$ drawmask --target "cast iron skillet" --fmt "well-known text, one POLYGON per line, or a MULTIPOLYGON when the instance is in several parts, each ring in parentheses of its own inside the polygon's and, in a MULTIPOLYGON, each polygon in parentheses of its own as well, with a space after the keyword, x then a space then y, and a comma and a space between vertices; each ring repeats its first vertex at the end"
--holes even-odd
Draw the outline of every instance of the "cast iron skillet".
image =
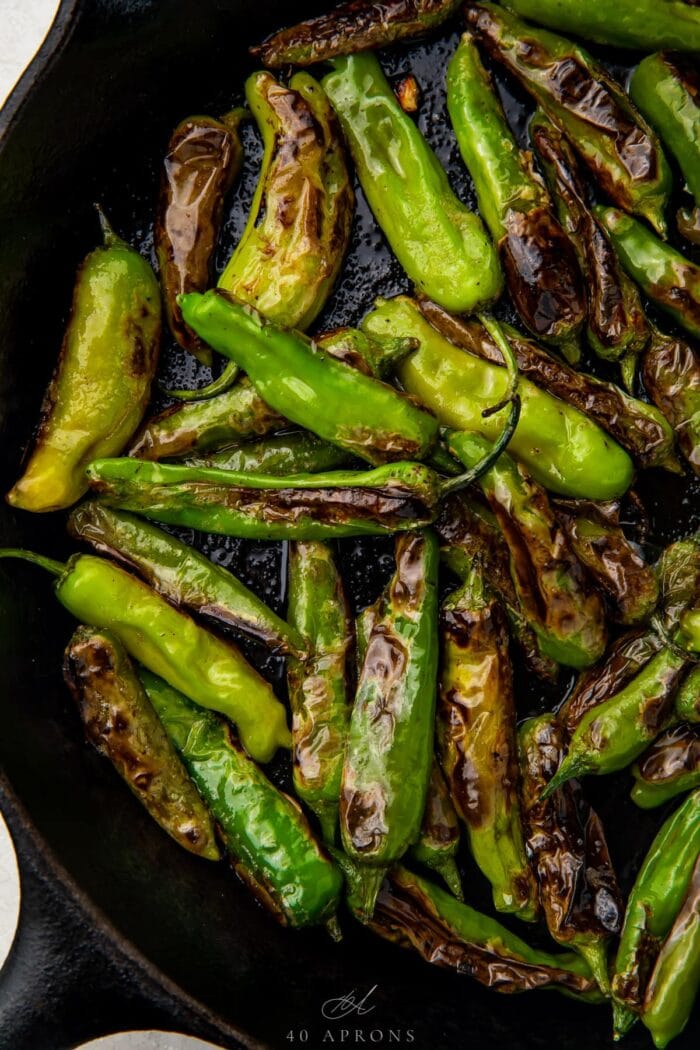
MULTIPOLYGON (((191 858, 157 830, 106 764, 87 747, 60 675, 61 654, 74 624, 54 601, 47 578, 17 564, 0 566, 0 751, 9 819, 26 857, 24 926, 0 987, 0 1044, 13 1050, 67 1047, 103 1031, 153 1025, 198 1033, 227 1046, 288 1047, 306 1045, 409 1044, 422 1048, 526 1050, 553 1045, 563 1050, 611 1046, 609 1010, 587 1008, 557 995, 498 996, 453 973, 437 970, 345 921, 346 939, 337 947, 320 931, 290 933, 276 926, 226 870, 191 858), (325 1021, 321 1005, 354 989, 359 999, 374 987, 366 1014, 325 1021)), ((90 201, 102 200, 117 229, 148 253, 159 162, 171 128, 189 112, 224 112, 239 98, 243 78, 252 68, 245 48, 275 27, 330 6, 313 0, 64 0, 50 37, 0 116, 0 491, 6 491, 15 479, 58 348, 76 266, 99 236, 90 201)), ((355 323, 376 294, 394 294, 406 284, 360 200, 351 257, 322 323, 355 323)), ((388 70, 415 69, 425 93, 420 119, 462 195, 473 204, 472 193, 444 119, 444 64, 456 41, 448 32, 439 40, 390 53, 388 70)), ((627 800, 628 779, 624 776, 591 783, 625 887, 665 813, 642 814, 627 800)), ((643 491, 652 512, 652 545, 700 526, 698 485, 655 474, 644 479, 643 491)), ((283 602, 281 547, 188 536, 234 569, 279 608, 283 602)), ((354 601, 359 606, 374 599, 391 568, 390 545, 381 542, 345 543, 342 564, 354 601)), ((57 557, 69 552, 61 518, 16 514, 0 505, 0 544, 24 543, 57 557)), ((260 156, 249 132, 250 161, 225 231, 222 262, 240 232, 260 156)), ((545 708, 552 699, 519 675, 521 713, 545 708)), ((514 85, 501 83, 511 116, 523 132, 526 110, 514 85)), ((487 908, 488 894, 479 873, 466 865, 468 899, 487 908)), ((192 382, 197 370, 189 363, 166 374, 169 380, 192 382)), ((624 1042, 632 1050, 652 1045, 639 1026, 624 1042)), ((281 683, 281 667, 268 660, 265 670, 281 683)), ((691 1031, 673 1045, 679 1050, 693 1045, 691 1031)))

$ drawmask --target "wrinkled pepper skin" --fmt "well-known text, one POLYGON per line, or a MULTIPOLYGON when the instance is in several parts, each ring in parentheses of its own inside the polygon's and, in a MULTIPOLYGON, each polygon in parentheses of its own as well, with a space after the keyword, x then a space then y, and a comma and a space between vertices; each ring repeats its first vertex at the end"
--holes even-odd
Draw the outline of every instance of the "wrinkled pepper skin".
POLYGON ((474 566, 463 586, 451 595, 443 605, 440 621, 442 650, 437 735, 439 756, 455 807, 466 828, 470 847, 476 863, 491 884, 495 909, 532 922, 538 914, 537 891, 526 853, 519 803, 519 776, 514 696, 505 617, 497 601, 486 594, 479 566, 474 566))
POLYGON ((663 551, 657 567, 661 590, 664 626, 667 632, 672 632, 678 625, 683 612, 688 608, 700 604, 700 531, 694 534, 672 543, 663 551))
POLYGON ((696 861, 686 895, 676 919, 663 944, 648 984, 641 1016, 644 1024, 651 1033, 656 1047, 663 1050, 669 1042, 683 1031, 688 1021, 700 988, 700 855, 696 861))
POLYGON ((148 401, 159 352, 161 320, 160 297, 157 280, 145 258, 115 235, 103 219, 104 245, 91 252, 78 269, 69 319, 55 370, 44 398, 39 425, 22 475, 5 498, 13 506, 27 511, 44 512, 66 509, 78 500, 88 488, 83 468, 96 456, 119 454, 137 429, 148 401))
POLYGON ((468 26, 491 57, 501 63, 517 78, 546 114, 566 135, 598 184, 617 205, 648 220, 662 235, 666 229, 664 210, 672 185, 671 171, 656 136, 637 111, 624 91, 583 48, 562 37, 527 24, 497 5, 467 3, 465 11, 468 26))
POLYGON ((700 668, 694 667, 689 673, 683 682, 676 695, 675 702, 675 713, 680 720, 694 723, 700 723, 700 668))
POLYGON ((254 307, 272 321, 303 330, 309 327, 326 302, 342 264, 348 244, 354 204, 354 195, 345 158, 339 123, 320 86, 307 72, 295 75, 287 88, 266 72, 256 72, 246 80, 246 100, 261 132, 264 148, 262 167, 247 223, 239 243, 217 283, 238 301, 254 307))
POLYGON ((303 654, 305 647, 302 637, 229 571, 159 528, 129 514, 115 510, 95 501, 86 501, 73 511, 68 523, 68 530, 71 536, 88 544, 99 553, 107 556, 140 575, 147 584, 175 605, 212 622, 216 626, 229 627, 261 642, 275 652, 303 654))
MULTIPOLYGON (((599 596, 591 587, 551 507, 546 492, 505 452, 478 482, 497 520, 510 551, 511 576, 521 605, 526 608, 544 654, 559 663, 579 668, 591 665, 603 655, 607 638, 603 605, 599 596)), ((478 461, 488 443, 478 435, 449 432, 448 448, 466 467, 478 461)))
POLYGON ((238 109, 218 120, 208 116, 192 116, 181 122, 171 136, 163 166, 154 237, 165 315, 172 335, 183 348, 193 353, 205 366, 212 363, 212 352, 183 322, 177 300, 179 294, 194 291, 204 291, 210 286, 212 262, 220 230, 225 196, 238 176, 243 160, 243 149, 238 129, 246 111, 238 109))
POLYGON ((680 624, 681 629, 680 636, 680 645, 694 654, 700 653, 700 609, 693 609, 682 614, 680 624))
POLYGON ((679 252, 659 239, 641 223, 616 209, 596 205, 595 212, 607 229, 624 268, 651 300, 694 337, 700 338, 700 267, 688 260, 679 252))
POLYGON ((440 876, 457 899, 463 900, 461 878, 455 857, 460 844, 460 834, 458 818, 438 762, 434 760, 432 765, 425 807, 419 838, 409 851, 412 858, 435 871, 440 876))
POLYGON ((700 476, 700 355, 696 349, 683 339, 665 334, 653 329, 649 345, 642 359, 642 377, 646 391, 673 428, 681 451, 694 473, 700 476))
POLYGON ((176 690, 154 675, 143 670, 142 677, 148 696, 196 786, 215 818, 224 844, 236 872, 263 904, 284 925, 298 927, 325 922, 333 917, 338 906, 342 881, 340 873, 316 842, 306 819, 295 802, 276 788, 244 751, 225 722, 210 712, 200 710, 176 690))
POLYGON ((267 540, 317 540, 368 535, 384 535, 430 523, 434 519, 440 494, 440 481, 432 469, 417 463, 397 463, 367 471, 344 471, 280 477, 148 462, 125 458, 92 462, 89 471, 91 485, 106 503, 158 521, 241 538, 267 540))
POLYGON ((631 793, 632 800, 640 807, 646 809, 661 805, 677 795, 700 787, 700 726, 679 723, 657 738, 632 769, 635 780, 631 793))
MULTIPOLYGON (((379 300, 375 309, 364 319, 362 327, 377 342, 397 337, 418 338, 420 348, 400 364, 396 372, 404 388, 434 412, 443 426, 476 431, 493 442, 503 428, 503 411, 484 417, 482 412, 502 400, 509 384, 506 370, 458 349, 430 325, 413 301, 404 296, 389 300, 379 300)), ((628 455, 591 420, 578 410, 565 404, 523 377, 518 385, 522 406, 519 422, 509 445, 510 452, 525 465, 539 483, 562 495, 604 500, 616 498, 624 493, 632 481, 633 465, 628 455)))
MULTIPOLYGON (((570 367, 509 326, 504 324, 504 329, 515 355, 521 377, 525 377, 542 390, 568 403, 593 420, 613 437, 633 458, 640 467, 662 467, 676 473, 679 468, 675 455, 673 431, 661 411, 642 400, 631 396, 619 387, 570 367)), ((453 317, 429 301, 422 301, 419 305, 422 313, 432 326, 454 345, 484 360, 500 365, 502 361, 499 351, 482 325, 475 321, 453 317)), ((527 385, 523 384, 523 393, 527 407, 527 385)), ((532 464, 527 464, 533 475, 537 476, 532 464)))
POLYGON ((296 431, 276 435, 249 442, 205 456, 189 456, 186 460, 188 465, 224 470, 283 476, 297 474, 325 472, 354 465, 353 457, 344 451, 306 431, 296 431))
POLYGON ((87 738, 100 754, 106 757, 155 821, 180 845, 189 851, 210 860, 220 860, 212 818, 197 792, 152 707, 121 643, 109 632, 81 626, 75 632, 65 651, 63 671, 65 681, 78 707, 87 738))
POLYGON ((334 70, 321 81, 342 124, 362 188, 377 221, 407 275, 421 291, 453 313, 469 312, 498 298, 503 284, 498 259, 480 219, 454 195, 443 167, 413 121, 401 109, 375 57, 370 52, 333 60, 334 70))
POLYGON ((586 280, 588 313, 587 334, 588 343, 600 358, 617 361, 627 355, 636 355, 643 349, 649 339, 649 329, 637 289, 621 268, 609 239, 590 209, 587 188, 581 174, 574 151, 562 133, 540 110, 531 117, 529 128, 530 138, 540 160, 564 230, 573 244, 581 270, 586 280))
POLYGON ((343 55, 380 47, 427 32, 441 24, 457 10, 462 0, 350 0, 329 12, 287 28, 269 37, 260 45, 251 49, 251 53, 270 68, 282 68, 288 65, 306 66, 343 55))
POLYGON ((464 34, 447 69, 447 105, 462 157, 474 182, 480 210, 497 247, 511 298, 524 324, 536 337, 557 345, 568 360, 576 362, 580 356, 579 337, 586 315, 586 299, 581 275, 573 246, 559 222, 544 184, 533 168, 531 156, 521 152, 506 121, 502 107, 470 34, 464 34))
POLYGON ((322 542, 295 542, 289 548, 288 608, 287 615, 291 625, 301 635, 308 652, 306 658, 289 660, 288 681, 292 723, 293 776, 296 794, 317 816, 326 842, 333 843, 336 837, 343 767, 351 707, 351 665, 354 637, 352 620, 341 580, 331 549, 322 542))
POLYGON ((349 367, 317 347, 298 332, 280 327, 264 320, 259 314, 232 301, 217 290, 201 295, 193 294, 182 298, 183 315, 189 324, 219 352, 237 362, 246 373, 265 402, 287 419, 371 463, 424 457, 435 441, 438 423, 432 415, 388 385, 349 367))
POLYGON ((396 568, 387 590, 373 609, 362 645, 364 652, 351 719, 342 781, 340 823, 343 848, 348 855, 362 870, 362 909, 365 920, 371 917, 385 871, 418 839, 423 819, 433 757, 438 650, 437 635, 439 549, 435 535, 426 531, 406 534, 396 540, 396 568))
POLYGON ((602 991, 609 996, 610 988, 607 960, 609 940, 618 935, 622 927, 623 903, 601 821, 583 796, 576 782, 566 784, 547 800, 540 800, 541 793, 557 769, 565 748, 565 733, 553 715, 545 714, 528 720, 519 727, 522 805, 527 847, 539 883, 540 897, 549 931, 554 940, 579 952, 588 963, 602 991))

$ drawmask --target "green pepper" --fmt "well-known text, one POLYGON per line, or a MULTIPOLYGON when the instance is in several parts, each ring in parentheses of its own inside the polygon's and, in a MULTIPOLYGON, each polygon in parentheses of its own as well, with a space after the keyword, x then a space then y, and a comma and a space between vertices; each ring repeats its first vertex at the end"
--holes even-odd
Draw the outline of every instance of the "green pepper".
POLYGON ((643 1006, 647 984, 663 942, 676 920, 689 885, 700 848, 700 790, 695 790, 665 822, 652 843, 629 894, 623 929, 618 950, 612 983, 615 1029, 617 1037, 628 1030, 643 1006))
POLYGON ((88 739, 100 754, 108 758, 116 770, 153 819, 180 845, 189 851, 210 860, 220 859, 213 822, 153 709, 121 643, 109 632, 79 626, 65 650, 63 677, 76 702, 88 739))
POLYGON ((694 723, 700 723, 700 668, 694 667, 684 680, 676 695, 675 702, 675 711, 678 718, 682 721, 694 723))
POLYGON ((457 10, 462 0, 393 0, 389 3, 378 3, 371 0, 349 0, 329 12, 282 30, 267 38, 262 44, 249 50, 267 66, 281 68, 290 65, 309 65, 338 56, 372 48, 376 48, 421 34, 441 24, 457 10))
POLYGON ((552 798, 542 801, 539 795, 556 771, 564 750, 564 731, 552 714, 527 719, 519 728, 522 808, 528 851, 539 883, 540 897, 550 934, 560 944, 574 948, 588 963, 603 993, 610 994, 607 958, 609 940, 621 932, 623 904, 601 821, 583 796, 578 784, 570 782, 559 789, 552 798))
POLYGON ((246 80, 246 101, 258 124, 265 145, 262 166, 246 227, 239 243, 219 279, 218 285, 239 301, 255 307, 272 321, 304 330, 309 327, 326 302, 342 264, 348 243, 355 199, 345 159, 341 130, 321 86, 307 72, 293 76, 288 87, 279 83, 267 72, 256 72, 246 80))
POLYGON ((296 793, 318 817, 325 841, 332 843, 336 837, 343 765, 350 715, 350 664, 353 645, 353 627, 341 580, 330 548, 321 542, 296 542, 290 546, 288 616, 291 624, 303 639, 308 651, 308 656, 290 660, 288 664, 288 681, 292 723, 293 773, 296 793))
MULTIPOLYGON (((691 240, 700 234, 700 131, 700 77, 697 70, 697 60, 666 52, 646 56, 635 69, 629 85, 631 97, 649 122, 656 130, 678 163, 687 187, 695 202, 693 213, 679 213, 681 232, 692 231, 691 240)), ((700 14, 696 11, 698 46, 700 50, 700 14)))
MULTIPOLYGON (((658 737, 632 768, 635 783, 631 792, 631 798, 640 807, 645 809, 657 807, 679 794, 700 787, 700 726, 681 723, 674 726, 658 737)), ((696 690, 700 682, 700 678, 696 676, 696 690)))
POLYGON ((445 601, 441 615, 442 657, 440 678, 437 740, 440 759, 457 812, 465 825, 473 858, 491 884, 495 909, 512 913, 527 921, 535 920, 538 910, 537 889, 525 850, 518 794, 518 756, 512 674, 505 617, 497 601, 487 595, 480 567, 474 564, 464 584, 445 601))
POLYGON ((342 781, 340 820, 343 848, 362 870, 361 910, 365 919, 372 917, 376 896, 388 867, 402 856, 419 837, 425 806, 432 763, 438 650, 437 639, 437 592, 439 553, 435 535, 427 531, 404 534, 396 540, 396 569, 385 595, 380 598, 367 625, 364 653, 351 719, 342 781))
POLYGON ((13 549, 0 549, 0 558, 13 557, 27 560, 44 568, 57 577, 55 591, 60 603, 80 621, 113 632, 131 656, 201 706, 219 711, 235 723, 246 750, 258 761, 268 761, 279 747, 288 747, 290 742, 284 709, 269 686, 247 662, 235 647, 196 623, 187 615, 129 573, 104 559, 85 554, 75 555, 64 564, 30 552, 13 549))
POLYGON ((531 155, 521 152, 506 121, 501 105, 470 34, 464 34, 448 67, 447 78, 447 106, 462 156, 474 182, 480 211, 497 246, 511 299, 523 322, 537 337, 557 345, 567 359, 575 363, 580 357, 579 335, 586 317, 586 301, 581 274, 572 244, 560 225, 545 186, 533 170, 531 155))
POLYGON ((661 590, 661 605, 663 610, 662 625, 666 633, 671 633, 679 624, 681 615, 687 608, 700 604, 700 530, 694 534, 670 544, 663 552, 657 568, 661 590))
POLYGON ((187 465, 246 473, 268 474, 278 476, 297 474, 325 472, 346 467, 353 464, 353 458, 341 449, 305 431, 295 431, 275 435, 246 443, 204 456, 187 456, 187 465))
MULTIPOLYGON (((492 440, 502 427, 501 412, 483 414, 503 397, 509 381, 504 369, 460 351, 430 325, 412 300, 402 296, 391 300, 379 300, 377 306, 363 321, 363 329, 378 343, 398 337, 419 338, 420 348, 401 363, 397 372, 404 388, 435 412, 444 426, 477 431, 492 440)), ((604 500, 621 496, 632 481, 633 465, 626 453, 583 413, 522 378, 519 385, 522 408, 518 424, 509 446, 513 455, 522 461, 538 482, 563 495, 604 500)))
POLYGON ((432 869, 440 876, 457 899, 463 900, 460 873, 455 859, 460 840, 458 818, 438 762, 435 758, 432 765, 423 818, 419 838, 410 848, 410 856, 420 863, 432 869))
POLYGON ((230 627, 262 642, 273 650, 302 656, 305 651, 305 643, 296 630, 279 617, 227 569, 212 562, 205 556, 159 528, 129 514, 115 510, 95 501, 86 501, 73 511, 68 523, 68 531, 74 538, 87 543, 101 554, 106 555, 143 577, 146 583, 175 605, 211 621, 216 625, 230 627))
POLYGON ((154 240, 166 317, 173 336, 183 348, 195 354, 202 363, 211 366, 212 351, 183 323, 177 300, 179 294, 191 291, 204 291, 210 285, 211 267, 221 224, 224 198, 239 173, 244 158, 239 129, 246 110, 236 109, 219 120, 206 116, 192 116, 181 122, 171 136, 163 166, 154 240))
POLYGON ((700 653, 700 609, 687 610, 682 614, 680 622, 681 632, 680 644, 692 653, 696 654, 700 653))
POLYGON ((700 268, 669 245, 661 241, 642 224, 617 209, 597 206, 595 212, 607 229, 625 270, 637 283, 648 297, 693 336, 700 337, 700 268))
POLYGON ((672 186, 671 172, 658 140, 631 102, 625 92, 583 48, 562 37, 527 24, 495 4, 468 3, 465 10, 468 25, 491 56, 514 74, 550 119, 564 132, 599 185, 616 204, 647 219, 660 233, 665 233, 664 209, 672 186))
POLYGON ((642 378, 648 394, 674 429, 679 446, 695 475, 700 474, 700 356, 693 346, 681 338, 664 334, 654 327, 649 345, 642 359, 642 378))
POLYGON ((408 276, 424 293, 452 312, 469 312, 498 298, 502 282, 497 256, 481 222, 453 193, 444 169, 411 118, 401 110, 376 58, 370 52, 332 60, 334 69, 321 81, 342 124, 365 196, 392 249, 408 276))
POLYGON ((41 416, 33 447, 23 473, 6 497, 11 505, 28 511, 43 512, 64 509, 76 502, 88 488, 83 468, 98 455, 119 455, 138 426, 147 403, 158 357, 160 334, 160 299, 157 281, 148 263, 132 248, 116 236, 100 212, 105 245, 91 252, 78 269, 69 319, 57 363, 41 409, 41 416))
POLYGON ((306 819, 296 803, 277 789, 245 753, 225 722, 210 712, 199 709, 170 685, 145 670, 140 673, 149 698, 203 798, 213 813, 236 872, 252 891, 283 925, 298 927, 332 920, 339 903, 343 877, 316 842, 306 819))

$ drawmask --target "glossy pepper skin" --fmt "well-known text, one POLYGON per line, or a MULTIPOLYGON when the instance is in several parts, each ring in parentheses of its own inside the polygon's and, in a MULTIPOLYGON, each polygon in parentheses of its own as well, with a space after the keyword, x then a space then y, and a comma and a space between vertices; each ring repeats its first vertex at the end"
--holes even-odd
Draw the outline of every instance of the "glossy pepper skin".
POLYGON ((351 696, 351 663, 354 639, 353 625, 340 576, 330 546, 317 541, 292 543, 289 550, 288 605, 287 615, 291 625, 299 633, 307 649, 307 657, 292 659, 288 664, 288 682, 292 721, 293 776, 296 794, 318 817, 325 841, 333 843, 336 837, 343 765, 350 716, 351 696))
POLYGON ((474 182, 480 210, 497 247, 511 298, 524 324, 537 337, 557 345, 568 360, 576 362, 581 355, 578 340, 586 315, 586 301, 581 273, 572 244, 559 223, 546 188, 534 169, 531 156, 520 150, 506 121, 502 107, 470 34, 464 34, 449 64, 447 74, 447 105, 462 157, 474 182))
POLYGON ((623 916, 623 904, 601 821, 583 796, 577 783, 569 782, 544 802, 539 796, 557 769, 565 748, 565 733, 553 714, 527 719, 519 728, 519 746, 522 783, 522 805, 527 847, 539 885, 539 892, 549 931, 554 940, 579 952, 588 963, 602 991, 610 995, 610 985, 607 962, 609 941, 620 933, 623 916))
POLYGON ((237 361, 266 403, 287 419, 371 463, 423 457, 435 441, 438 423, 432 415, 388 385, 347 366, 319 348, 299 333, 265 321, 259 314, 232 301, 217 290, 202 295, 193 294, 182 298, 183 314, 190 325, 219 352, 237 361))
POLYGON ((499 297, 502 281, 497 255, 480 220, 454 195, 442 165, 410 117, 402 111, 375 57, 370 52, 333 60, 334 70, 321 81, 342 124, 364 194, 393 251, 411 280, 421 291, 452 312, 469 312, 499 297))
POLYGON ((679 325, 696 338, 700 338, 700 267, 688 260, 679 252, 659 239, 641 223, 617 209, 597 206, 595 212, 604 224, 626 271, 657 306, 671 316, 679 325))
POLYGON ((121 643, 109 632, 86 627, 78 627, 65 650, 63 672, 65 681, 77 705, 87 738, 100 754, 106 757, 155 821, 182 847, 195 854, 211 860, 220 860, 212 818, 197 792, 152 707, 121 643))
POLYGON ((505 616, 496 600, 487 595, 479 566, 474 564, 464 584, 444 602, 440 620, 442 652, 437 729, 438 752, 455 807, 466 828, 471 851, 475 861, 492 886, 494 907, 499 911, 512 913, 529 922, 537 918, 537 890, 526 854, 519 804, 519 777, 513 684, 505 616))
POLYGON ((666 335, 654 327, 648 347, 642 359, 642 378, 646 391, 673 428, 681 451, 694 473, 700 476, 700 354, 692 345, 679 337, 666 335))
POLYGON ((303 655, 306 645, 297 631, 275 613, 227 569, 210 561, 206 556, 150 523, 124 512, 115 510, 95 501, 86 501, 74 510, 68 522, 68 531, 74 537, 140 575, 147 584, 175 605, 220 626, 229 627, 261 642, 273 651, 303 655))
MULTIPOLYGON (((700 75, 697 69, 697 60, 668 52, 646 55, 635 69, 630 82, 630 94, 636 105, 655 129, 680 167, 686 187, 694 199, 696 207, 686 212, 679 212, 679 225, 681 232, 696 242, 700 242, 700 75)), ((698 46, 700 50, 700 13, 696 10, 698 46)))
POLYGON ((252 306, 274 322, 305 330, 322 309, 335 282, 347 248, 355 199, 345 159, 341 130, 321 86, 307 73, 297 73, 286 87, 265 71, 252 74, 246 82, 246 100, 263 137, 264 151, 261 171, 245 230, 218 283, 238 301, 252 306))
MULTIPOLYGON (((521 604, 526 608, 544 654, 560 663, 579 668, 589 666, 603 655, 607 638, 602 600, 590 585, 551 507, 546 492, 505 452, 480 479, 479 484, 498 522, 510 551, 511 575, 521 604)), ((478 435, 450 432, 448 443, 451 452, 467 466, 481 458, 488 443, 478 435)))
POLYGON ((587 337, 589 345, 599 357, 609 360, 634 359, 647 343, 649 330, 637 289, 621 268, 613 248, 602 226, 592 213, 587 190, 574 151, 562 133, 540 110, 530 119, 529 130, 530 138, 540 160, 563 228, 573 244, 581 270, 586 279, 587 299, 587 337))
MULTIPOLYGON (((397 374, 404 388, 435 412, 442 425, 457 429, 474 430, 492 441, 502 431, 502 411, 485 417, 482 412, 502 400, 509 381, 504 369, 460 350, 431 326, 413 301, 403 296, 390 300, 379 300, 376 307, 363 321, 363 330, 378 342, 399 337, 418 338, 421 347, 398 366, 397 374)), ((522 407, 519 422, 509 445, 510 452, 525 465, 539 483, 562 495, 606 500, 620 496, 632 482, 633 467, 629 456, 591 420, 581 412, 547 393, 523 377, 519 385, 522 407)))
POLYGON ((65 564, 23 551, 1 549, 0 558, 19 557, 46 568, 56 576, 55 593, 62 605, 80 621, 109 631, 121 641, 129 655, 201 706, 217 711, 234 721, 245 749, 256 761, 268 762, 278 747, 288 747, 290 742, 284 709, 269 686, 248 663, 236 648, 197 623, 129 573, 104 559, 86 554, 76 555, 65 564))
POLYGON ((260 45, 251 49, 251 53, 269 67, 280 68, 290 64, 304 66, 354 52, 380 47, 427 32, 449 18, 459 7, 461 0, 360 0, 350 0, 329 12, 287 28, 269 37, 260 45))
POLYGON ((338 906, 342 879, 339 872, 315 840, 307 821, 296 803, 276 788, 244 751, 225 722, 210 712, 201 710, 161 679, 143 670, 142 679, 150 700, 202 797, 210 808, 235 871, 264 905, 284 925, 298 927, 325 922, 332 918, 338 906))
POLYGON ((455 860, 460 841, 460 834, 458 818, 438 762, 435 758, 432 765, 423 818, 419 838, 410 848, 410 856, 420 863, 430 868, 440 876, 457 899, 463 900, 460 873, 455 860))
POLYGON ((700 787, 700 726, 681 723, 674 726, 658 737, 632 768, 635 783, 631 792, 631 798, 640 807, 646 809, 661 805, 677 795, 700 787))
POLYGON ((243 159, 243 150, 239 132, 240 121, 246 116, 244 109, 236 109, 219 120, 208 116, 189 116, 177 126, 170 139, 163 165, 154 237, 165 314, 170 330, 180 346, 196 355, 203 364, 212 365, 212 352, 183 322, 177 300, 179 294, 191 291, 204 291, 211 284, 211 267, 221 224, 224 198, 238 175, 243 159))
POLYGON ((661 233, 665 233, 664 209, 672 186, 671 172, 657 138, 637 111, 624 91, 583 48, 562 37, 527 24, 499 6, 488 3, 481 4, 467 3, 465 10, 467 25, 490 55, 514 74, 546 114, 566 135, 598 184, 618 206, 645 218, 661 233))
POLYGON ((351 719, 341 788, 340 823, 344 851, 362 870, 362 910, 365 920, 371 917, 385 871, 419 838, 432 765, 438 652, 437 633, 439 551, 436 537, 428 531, 407 533, 396 540, 396 568, 387 590, 370 612, 362 645, 364 652, 351 719))
POLYGON ((83 468, 97 455, 117 455, 125 447, 140 422, 149 397, 159 351, 161 306, 157 281, 147 261, 117 236, 103 219, 104 245, 91 252, 78 269, 69 319, 57 363, 42 406, 39 426, 22 475, 5 498, 13 506, 27 511, 44 512, 65 509, 77 501, 88 488, 83 468))
POLYGON ((189 456, 186 460, 188 465, 224 470, 286 476, 291 474, 324 472, 347 467, 354 464, 353 458, 346 452, 306 431, 293 431, 248 442, 204 456, 189 456))
POLYGON ((675 712, 679 719, 695 724, 700 722, 700 671, 699 667, 694 667, 684 680, 676 695, 675 702, 675 712))

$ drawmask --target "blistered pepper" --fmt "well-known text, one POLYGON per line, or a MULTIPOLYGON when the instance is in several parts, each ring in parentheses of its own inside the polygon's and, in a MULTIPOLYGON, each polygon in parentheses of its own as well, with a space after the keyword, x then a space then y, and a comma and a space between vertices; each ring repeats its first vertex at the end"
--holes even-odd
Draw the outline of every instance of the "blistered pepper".
POLYGON ((56 366, 42 406, 40 421, 32 449, 22 475, 5 498, 13 506, 36 513, 64 509, 76 502, 88 488, 83 468, 97 455, 119 455, 139 424, 149 398, 151 384, 157 364, 160 335, 160 296, 155 275, 143 257, 117 236, 101 214, 105 245, 88 254, 77 273, 70 316, 56 366))
POLYGON ((502 281, 497 255, 479 218, 454 195, 443 167, 413 121, 402 111, 375 57, 370 52, 333 60, 334 70, 321 81, 342 124, 364 194, 393 251, 411 280, 426 294, 452 312, 468 312, 499 297, 502 281))
POLYGON ((353 464, 353 457, 341 449, 305 431, 291 431, 242 444, 203 456, 188 456, 186 461, 189 465, 225 470, 282 476, 297 474, 324 472, 347 467, 353 464))
POLYGON ((680 720, 694 723, 700 723, 700 668, 696 667, 690 671, 677 692, 674 704, 676 715, 680 720))
POLYGON ((457 815, 438 762, 434 760, 432 765, 423 818, 419 837, 410 849, 410 856, 439 874, 455 897, 463 901, 460 873, 456 861, 456 855, 460 841, 460 833, 457 815))
POLYGON ((700 787, 700 726, 679 723, 660 735, 632 768, 635 783, 631 792, 631 798, 640 807, 646 809, 661 805, 677 795, 700 787))
POLYGON ((642 360, 642 378, 648 394, 674 429, 679 447, 695 474, 700 474, 700 355, 692 345, 681 338, 664 334, 653 327, 649 344, 642 360))
POLYGON ((664 210, 672 185, 671 172, 657 138, 634 107, 626 93, 584 49, 565 38, 529 25, 495 4, 467 3, 466 9, 467 24, 490 55, 516 76, 551 120, 564 132, 599 185, 620 207, 644 217, 662 234, 666 229, 664 210))

